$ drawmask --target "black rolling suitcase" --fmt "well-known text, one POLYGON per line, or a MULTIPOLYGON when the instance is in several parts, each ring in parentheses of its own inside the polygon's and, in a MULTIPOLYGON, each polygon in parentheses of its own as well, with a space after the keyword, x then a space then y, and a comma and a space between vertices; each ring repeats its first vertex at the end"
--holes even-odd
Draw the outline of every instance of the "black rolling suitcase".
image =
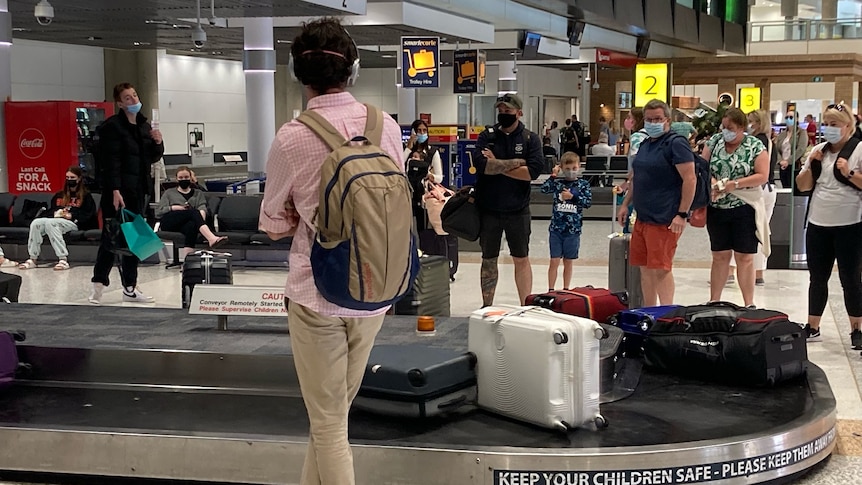
POLYGON ((353 404, 354 408, 382 415, 406 417, 431 417, 451 412, 466 404, 476 403, 476 358, 472 353, 414 345, 380 345, 373 347, 359 392, 353 404))
POLYGON ((450 308, 449 262, 444 256, 421 256, 420 261, 421 267, 412 289, 407 292, 400 300, 394 304, 392 312, 397 315, 450 316, 450 308))
POLYGON ((18 302, 22 280, 22 276, 0 272, 0 303, 18 302))
POLYGON ((450 280, 454 280, 454 276, 457 272, 459 263, 458 242, 458 237, 450 234, 444 235, 439 235, 432 229, 427 229, 419 232, 419 239, 420 249, 424 254, 443 256, 449 260, 449 272, 450 280))
POLYGON ((182 268, 182 305, 184 309, 189 307, 194 286, 198 284, 233 284, 232 276, 231 255, 227 253, 217 253, 209 251, 198 251, 186 256, 182 268))
POLYGON ((743 308, 731 303, 718 302, 710 304, 678 308, 657 319, 644 343, 644 355, 646 364, 658 370, 707 380, 754 386, 770 386, 804 375, 807 369, 807 343, 804 329, 798 324, 790 321, 785 313, 768 310, 743 308))

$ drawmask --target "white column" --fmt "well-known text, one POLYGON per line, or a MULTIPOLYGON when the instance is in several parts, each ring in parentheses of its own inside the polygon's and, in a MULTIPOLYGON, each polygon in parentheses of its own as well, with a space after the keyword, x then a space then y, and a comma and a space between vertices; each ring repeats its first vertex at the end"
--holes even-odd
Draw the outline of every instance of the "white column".
POLYGON ((244 66, 246 87, 248 165, 249 178, 265 176, 266 159, 275 135, 275 56, 272 18, 247 18, 244 30, 244 66))
POLYGON ((785 40, 794 40, 794 27, 793 22, 798 16, 798 0, 781 0, 781 4, 780 8, 781 14, 785 19, 785 40))
POLYGON ((506 93, 504 92, 514 93, 518 92, 516 65, 515 61, 500 61, 499 64, 498 87, 497 86, 498 93, 506 93))
MULTIPOLYGON (((11 20, 11 15, 8 10, 8 0, 0 0, 0 34, 0 100, 4 100, 11 99, 11 43, 12 39, 11 20)), ((0 193, 8 192, 8 173, 6 148, 6 130, 4 109, 0 109, 0 152, 0 193)))
POLYGON ((821 0, 821 18, 824 19, 824 34, 826 39, 832 39, 836 33, 835 31, 836 25, 835 20, 838 15, 838 0, 821 0))

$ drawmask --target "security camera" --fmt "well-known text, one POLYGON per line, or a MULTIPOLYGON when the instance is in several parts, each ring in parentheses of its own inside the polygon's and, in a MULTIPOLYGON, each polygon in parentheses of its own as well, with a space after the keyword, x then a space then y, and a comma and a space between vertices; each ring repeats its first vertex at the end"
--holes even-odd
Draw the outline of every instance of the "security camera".
POLYGON ((600 85, 598 81, 595 81, 592 86, 592 88, 594 91, 598 91, 600 89, 600 85))
POLYGON ((192 32, 192 40, 196 48, 202 48, 206 42, 207 38, 205 31, 201 27, 200 25, 197 25, 195 29, 192 32))
POLYGON ((54 9, 52 5, 46 0, 40 0, 38 4, 35 7, 34 11, 34 15, 37 21, 40 25, 46 26, 52 23, 54 16, 54 9))
POLYGON ((512 72, 513 74, 517 74, 519 71, 518 67, 516 66, 512 68, 512 72))

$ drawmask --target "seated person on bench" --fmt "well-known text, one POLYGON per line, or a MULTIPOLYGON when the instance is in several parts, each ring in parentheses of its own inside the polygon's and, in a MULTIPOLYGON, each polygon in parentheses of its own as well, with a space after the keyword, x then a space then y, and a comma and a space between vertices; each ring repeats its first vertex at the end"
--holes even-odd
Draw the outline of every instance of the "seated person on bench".
POLYGON ((98 227, 97 218, 97 209, 95 201, 82 182, 83 171, 77 166, 70 166, 65 175, 65 184, 62 191, 55 194, 52 198, 52 206, 45 212, 44 216, 34 219, 30 226, 28 245, 29 259, 19 265, 19 269, 31 269, 37 266, 36 261, 41 253, 41 248, 44 236, 48 236, 49 241, 59 260, 54 266, 54 270, 69 270, 68 251, 63 235, 74 230, 84 230, 98 227))
POLYGON ((166 190, 162 196, 155 213, 156 217, 161 220, 161 231, 179 232, 185 234, 185 242, 181 254, 182 258, 193 252, 199 233, 207 240, 211 250, 227 242, 227 237, 219 237, 212 232, 205 222, 207 202, 203 192, 192 187, 191 172, 188 167, 183 166, 178 168, 176 173, 177 187, 166 190))

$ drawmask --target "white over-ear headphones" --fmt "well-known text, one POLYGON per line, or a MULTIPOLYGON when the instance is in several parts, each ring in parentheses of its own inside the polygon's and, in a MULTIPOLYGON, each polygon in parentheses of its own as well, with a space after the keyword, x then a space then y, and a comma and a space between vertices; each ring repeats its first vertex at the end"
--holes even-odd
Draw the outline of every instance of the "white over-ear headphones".
MULTIPOLYGON (((359 75, 360 61, 358 48, 355 42, 349 34, 346 29, 343 29, 345 33, 351 41, 356 55, 356 57, 352 64, 349 76, 347 82, 347 86, 354 86, 359 75)), ((295 74, 295 68, 294 59, 291 50, 288 63, 288 70, 291 77, 294 81, 301 82, 295 74)), ((345 55, 331 50, 316 49, 303 52, 299 55, 303 55, 314 52, 321 52, 327 54, 332 55, 346 59, 345 55)))

